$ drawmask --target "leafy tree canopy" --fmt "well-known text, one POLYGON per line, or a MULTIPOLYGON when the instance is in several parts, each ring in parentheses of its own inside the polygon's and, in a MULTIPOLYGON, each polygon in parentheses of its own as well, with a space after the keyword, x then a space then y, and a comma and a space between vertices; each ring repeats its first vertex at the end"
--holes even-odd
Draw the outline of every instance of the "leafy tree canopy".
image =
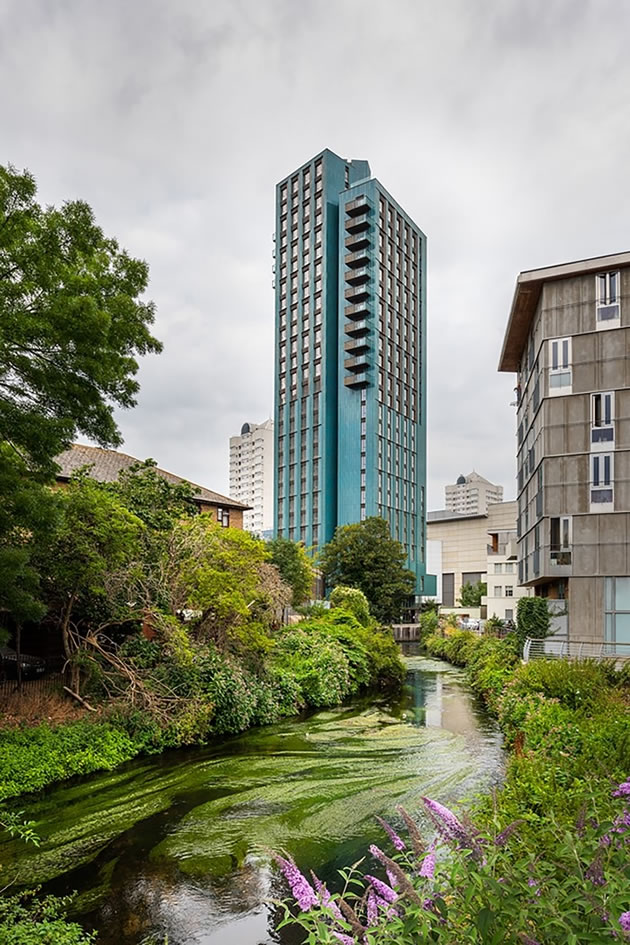
POLYGON ((134 464, 120 473, 116 482, 108 483, 106 488, 151 529, 158 531, 166 531, 172 528, 179 519, 197 514, 198 510, 193 497, 195 492, 188 482, 171 483, 156 471, 157 463, 152 459, 134 464))
POLYGON ((478 581, 474 583, 466 582, 461 586, 459 602, 462 607, 480 607, 482 597, 487 595, 487 583, 478 581))
POLYGON ((271 555, 271 563, 277 567, 283 579, 292 589, 292 605, 297 607, 310 597, 313 583, 313 566, 302 545, 283 537, 278 537, 268 542, 268 548, 271 555))
POLYGON ((42 208, 36 201, 36 185, 32 174, 0 165, 0 441, 9 442, 33 466, 53 472, 52 461, 81 431, 103 445, 118 445, 121 439, 113 417, 113 406, 133 407, 138 388, 136 355, 162 350, 148 329, 154 319, 154 303, 140 300, 148 284, 147 263, 131 257, 97 226, 90 206, 80 201, 68 201, 60 208, 42 208))
POLYGON ((391 537, 388 524, 383 518, 371 517, 359 523, 338 527, 332 539, 320 552, 320 564, 328 585, 333 587, 339 584, 360 589, 366 596, 372 613, 379 621, 390 622, 399 618, 405 602, 415 591, 415 578, 412 572, 404 567, 405 554, 400 543, 391 537))

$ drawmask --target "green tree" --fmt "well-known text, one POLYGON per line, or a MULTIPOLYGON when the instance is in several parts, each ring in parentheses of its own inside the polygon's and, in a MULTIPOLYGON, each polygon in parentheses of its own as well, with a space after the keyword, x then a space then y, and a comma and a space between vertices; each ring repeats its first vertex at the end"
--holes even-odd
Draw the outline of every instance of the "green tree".
POLYGON ((271 563, 277 567, 282 578, 292 588, 292 606, 297 607, 310 597, 313 583, 313 566, 303 546, 286 538, 280 536, 266 543, 271 555, 271 563))
POLYGON ((30 464, 53 472, 52 461, 81 431, 103 445, 117 445, 122 441, 113 417, 113 406, 133 407, 138 389, 136 355, 161 351, 161 345, 148 330, 154 319, 154 304, 140 299, 148 284, 147 263, 131 257, 97 227, 90 207, 82 201, 69 201, 60 208, 42 208, 36 201, 36 185, 32 174, 0 165, 0 441, 9 442, 30 464))
MULTIPOLYGON (((67 487, 55 494, 59 516, 54 534, 38 551, 36 558, 42 577, 43 587, 50 613, 61 628, 65 657, 72 661, 80 644, 81 634, 104 622, 128 619, 135 603, 124 592, 126 581, 116 577, 126 574, 139 556, 140 541, 143 523, 103 487, 83 473, 74 478, 67 487), (117 596, 116 589, 123 591, 117 596)), ((138 605, 135 609, 138 618, 142 609, 138 605)), ((73 673, 74 683, 78 681, 78 673, 73 673)))
POLYGON ((517 634, 521 648, 527 637, 538 639, 544 638, 549 634, 551 617, 549 611, 547 599, 542 597, 523 597, 518 600, 517 611, 517 634))
POLYGON ((368 600, 371 612, 379 621, 390 622, 399 618, 405 602, 415 591, 415 578, 412 572, 404 567, 405 554, 400 543, 391 537, 387 521, 378 517, 371 517, 359 523, 338 527, 332 539, 320 552, 320 563, 328 586, 333 587, 339 584, 357 588, 363 592, 368 600))
POLYGON ((350 612, 363 627, 367 626, 370 620, 370 614, 369 605, 366 596, 361 590, 341 585, 337 585, 332 591, 330 595, 330 603, 332 608, 337 608, 350 612))
POLYGON ((90 206, 80 201, 66 202, 61 208, 41 207, 36 200, 36 184, 31 174, 0 165, 0 574, 0 608, 10 611, 16 623, 42 615, 38 573, 31 560, 36 543, 44 547, 54 505, 43 484, 55 475, 54 458, 82 432, 103 445, 117 445, 121 438, 113 418, 114 406, 132 407, 137 391, 137 355, 161 351, 161 345, 148 330, 154 319, 154 303, 142 299, 148 280, 147 264, 128 255, 96 225, 90 206))
POLYGON ((463 607, 480 607, 482 597, 487 595, 487 583, 480 581, 473 583, 467 582, 463 584, 460 591, 459 604, 463 607))
POLYGON ((157 463, 151 458, 143 462, 139 462, 120 472, 117 481, 107 484, 106 488, 115 496, 150 529, 156 531, 169 531, 180 518, 198 515, 198 509, 194 499, 194 490, 188 482, 170 482, 157 472, 157 463))

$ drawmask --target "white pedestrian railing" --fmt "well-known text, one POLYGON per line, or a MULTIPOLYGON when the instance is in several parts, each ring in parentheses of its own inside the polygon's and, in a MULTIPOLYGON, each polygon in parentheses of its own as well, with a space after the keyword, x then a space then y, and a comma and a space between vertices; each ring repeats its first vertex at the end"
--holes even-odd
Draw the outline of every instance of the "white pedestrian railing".
POLYGON ((537 639, 527 638, 524 645, 523 654, 524 663, 534 659, 548 659, 552 658, 575 660, 589 659, 600 660, 625 660, 630 659, 630 643, 599 642, 590 640, 562 640, 552 637, 544 639, 537 639))

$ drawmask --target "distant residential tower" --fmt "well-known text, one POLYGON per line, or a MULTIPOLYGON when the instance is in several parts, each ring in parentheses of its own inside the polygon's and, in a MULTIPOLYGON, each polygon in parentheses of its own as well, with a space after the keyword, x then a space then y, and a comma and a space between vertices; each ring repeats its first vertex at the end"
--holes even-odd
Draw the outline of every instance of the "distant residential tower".
POLYGON ((490 504, 503 501, 503 486, 493 484, 474 471, 466 475, 460 474, 455 484, 445 486, 445 506, 446 510, 453 513, 468 514, 482 514, 486 513, 490 504))
POLYGON ((270 419, 261 424, 247 423, 243 424, 240 435, 230 437, 230 466, 229 471, 230 493, 234 498, 252 507, 243 515, 243 528, 261 537, 271 536, 273 527, 273 421, 270 419))
POLYGON ((282 180, 276 188, 275 283, 276 350, 275 429, 276 437, 275 532, 311 546, 321 546, 331 538, 337 526, 379 515, 388 520, 393 535, 404 545, 408 565, 417 576, 417 593, 428 593, 425 569, 425 336, 426 236, 370 172, 368 162, 344 160, 327 149, 282 180))

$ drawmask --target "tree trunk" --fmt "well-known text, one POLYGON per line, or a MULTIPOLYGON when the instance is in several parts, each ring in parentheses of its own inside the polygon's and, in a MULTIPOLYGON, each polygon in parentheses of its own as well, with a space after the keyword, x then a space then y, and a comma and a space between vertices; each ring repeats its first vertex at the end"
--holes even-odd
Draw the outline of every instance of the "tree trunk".
POLYGON ((22 626, 19 620, 16 625, 16 632, 15 636, 17 665, 16 667, 17 675, 17 688, 18 692, 21 691, 22 685, 21 649, 21 634, 22 626))
POLYGON ((70 625, 72 612, 77 593, 72 593, 65 608, 62 619, 61 625, 63 646, 67 664, 70 665, 71 688, 77 693, 79 693, 80 683, 80 674, 78 668, 72 664, 72 659, 74 652, 71 645, 70 630, 70 625))

